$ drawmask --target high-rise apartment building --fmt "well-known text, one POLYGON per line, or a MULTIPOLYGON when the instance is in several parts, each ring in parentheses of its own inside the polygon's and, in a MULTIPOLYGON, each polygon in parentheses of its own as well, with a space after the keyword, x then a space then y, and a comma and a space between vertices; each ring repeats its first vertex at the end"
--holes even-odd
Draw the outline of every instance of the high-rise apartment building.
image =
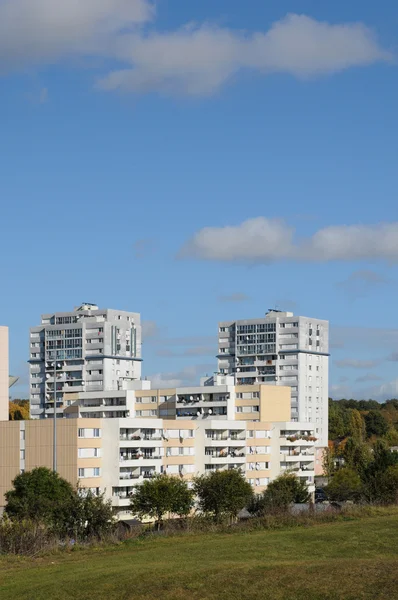
POLYGON ((326 447, 328 442, 328 380, 329 340, 328 321, 293 315, 293 313, 270 310, 264 318, 223 322, 219 323, 218 369, 221 374, 234 374, 237 385, 266 384, 291 386, 291 421, 310 422, 314 423, 319 446, 326 447))
POLYGON ((134 388, 134 381, 141 379, 141 332, 140 315, 136 313, 107 309, 99 309, 96 305, 84 303, 71 312, 64 312, 42 315, 40 325, 30 329, 30 405, 32 418, 45 418, 53 415, 54 399, 56 394, 57 415, 61 417, 64 404, 64 393, 69 392, 115 390, 134 388))

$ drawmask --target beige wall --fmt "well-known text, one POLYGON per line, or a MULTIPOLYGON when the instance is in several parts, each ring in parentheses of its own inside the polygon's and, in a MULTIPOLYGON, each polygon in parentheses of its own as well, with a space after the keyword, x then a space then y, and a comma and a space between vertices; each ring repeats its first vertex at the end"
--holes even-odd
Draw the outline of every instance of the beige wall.
POLYGON ((0 507, 4 506, 4 495, 8 490, 12 489, 12 481, 20 472, 20 422, 16 421, 10 421, 8 422, 0 422, 0 507))
POLYGON ((260 385, 260 420, 273 422, 290 421, 291 417, 291 390, 289 386, 260 385))
POLYGON ((8 420, 9 416, 9 368, 8 345, 8 328, 0 325, 0 421, 4 421, 8 420))
MULTIPOLYGON (((26 422, 25 445, 25 470, 29 471, 36 467, 43 466, 53 469, 53 419, 46 420, 30 421, 26 422)), ((77 482, 77 432, 79 420, 75 419, 59 419, 57 422, 57 470, 60 476, 66 479, 75 486, 77 482)), ((85 423, 86 428, 91 426, 85 423)))

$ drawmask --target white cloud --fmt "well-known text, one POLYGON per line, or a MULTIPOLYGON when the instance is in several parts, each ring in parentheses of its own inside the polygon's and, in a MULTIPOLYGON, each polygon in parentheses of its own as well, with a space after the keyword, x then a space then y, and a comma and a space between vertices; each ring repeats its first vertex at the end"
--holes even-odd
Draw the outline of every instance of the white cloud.
POLYGON ((364 375, 357 378, 356 381, 356 382, 360 383, 372 381, 381 381, 382 379, 383 378, 375 374, 370 373, 365 375, 364 375))
POLYGON ((146 320, 142 322, 142 334, 143 340, 156 337, 160 332, 160 330, 156 322, 152 320, 146 320))
POLYGON ((270 29, 251 33, 213 26, 209 24, 186 25, 175 31, 158 32, 142 27, 155 16, 153 4, 147 0, 14 0, 0 0, 0 65, 6 69, 29 64, 51 64, 64 58, 95 56, 116 61, 118 66, 100 79, 99 86, 105 89, 119 89, 140 93, 155 91, 168 94, 203 95, 212 94, 243 70, 255 71, 263 74, 286 73, 300 78, 327 74, 391 59, 391 55, 380 47, 371 30, 360 23, 332 24, 321 22, 304 15, 290 14, 271 25, 270 29))
POLYGON ((138 92, 157 90, 168 94, 207 95, 217 90, 242 69, 256 70, 266 74, 276 72, 287 73, 297 77, 306 77, 331 73, 352 67, 367 65, 391 57, 379 47, 370 30, 360 23, 335 25, 317 21, 305 15, 289 14, 283 19, 273 24, 267 32, 248 33, 214 27, 205 24, 198 27, 186 26, 175 32, 157 33, 139 37, 133 36, 126 37, 120 47, 121 55, 132 66, 111 73, 99 84, 106 89, 122 89, 138 92))
POLYGON ((336 348, 351 348, 351 351, 355 349, 371 348, 384 352, 388 350, 394 351, 398 345, 398 329, 362 327, 332 326, 330 331, 331 339, 331 347, 336 348))
POLYGON ((344 359, 340 360, 333 361, 337 367, 342 368, 367 369, 372 368, 379 364, 380 360, 372 360, 350 359, 344 359))
POLYGON ((294 229, 281 220, 258 217, 247 220, 236 226, 209 227, 199 230, 185 245, 179 253, 179 257, 194 257, 202 259, 224 261, 239 261, 268 263, 281 260, 314 261, 324 262, 338 260, 349 261, 379 259, 398 262, 398 222, 369 225, 345 225, 325 227, 308 238, 294 239, 294 229))
POLYGON ((398 398, 398 378, 392 381, 373 388, 372 388, 370 397, 374 397, 376 399, 381 400, 385 400, 393 398, 398 398))
POLYGON ((158 373, 149 376, 148 378, 151 382, 152 388, 167 388, 180 387, 198 384, 200 376, 211 375, 214 370, 214 365, 203 364, 205 365, 188 366, 179 371, 175 372, 158 373))
POLYGON ((146 0, 0 0, 0 65, 7 67, 20 64, 24 65, 39 62, 46 64, 73 55, 114 55, 114 42, 121 31, 149 20, 153 15, 152 5, 146 0))
POLYGON ((350 297, 354 299, 357 298, 364 297, 376 289, 379 291, 380 286, 391 283, 391 280, 385 276, 370 269, 361 270, 355 271, 345 280, 337 283, 336 286, 344 292, 350 297))

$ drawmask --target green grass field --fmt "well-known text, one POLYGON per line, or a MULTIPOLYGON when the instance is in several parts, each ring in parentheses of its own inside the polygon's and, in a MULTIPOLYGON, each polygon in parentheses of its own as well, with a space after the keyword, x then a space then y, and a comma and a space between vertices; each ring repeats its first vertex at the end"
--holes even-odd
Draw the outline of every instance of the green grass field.
POLYGON ((190 535, 175 537, 137 540, 111 547, 60 553, 33 559, 9 557, 0 559, 0 600, 62 600, 66 599, 125 600, 135 599, 144 600, 255 600, 259 599, 292 600, 321 600, 398 599, 398 510, 389 510, 388 514, 307 527, 248 533, 190 535))

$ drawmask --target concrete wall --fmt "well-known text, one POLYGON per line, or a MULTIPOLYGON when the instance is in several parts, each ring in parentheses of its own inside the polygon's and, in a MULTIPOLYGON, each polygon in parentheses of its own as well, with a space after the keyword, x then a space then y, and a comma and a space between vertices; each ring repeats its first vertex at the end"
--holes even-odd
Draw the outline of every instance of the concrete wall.
POLYGON ((4 506, 4 495, 8 490, 12 489, 12 481, 20 472, 20 422, 16 421, 3 422, 0 422, 0 507, 4 506))

